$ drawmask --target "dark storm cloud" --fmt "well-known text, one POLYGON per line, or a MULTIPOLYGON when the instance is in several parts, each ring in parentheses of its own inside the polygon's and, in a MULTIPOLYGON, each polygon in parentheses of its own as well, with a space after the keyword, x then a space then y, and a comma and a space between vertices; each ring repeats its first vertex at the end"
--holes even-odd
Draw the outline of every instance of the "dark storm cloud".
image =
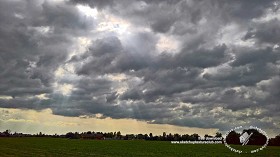
POLYGON ((249 64, 259 64, 263 65, 270 62, 273 63, 280 59, 280 54, 278 53, 273 52, 273 49, 270 47, 268 47, 264 49, 256 49, 258 50, 252 49, 241 49, 242 53, 237 54, 236 59, 232 64, 234 66, 239 66, 249 64))
POLYGON ((274 2, 277 2, 274 0, 263 1, 261 0, 252 0, 242 1, 244 0, 228 1, 223 0, 221 1, 217 1, 217 2, 222 9, 227 9, 222 11, 227 11, 226 13, 226 17, 227 15, 232 16, 227 18, 232 18, 240 20, 245 20, 254 18, 259 17, 262 15, 263 15, 267 8, 273 7, 274 2))
MULTIPOLYGON (((1 78, 1 86, 0 95, 10 96, 14 97, 19 96, 37 95, 51 92, 52 90, 51 86, 54 80, 54 72, 60 64, 64 62, 68 56, 68 52, 72 42, 73 42, 68 31, 79 33, 90 27, 90 22, 80 18, 79 12, 74 6, 66 5, 63 3, 54 4, 48 1, 32 3, 28 1, 1 1, 1 12, 0 17, 2 22, 0 31, 1 35, 0 44, 1 45, 0 52, 1 63, 0 66, 2 70, 0 74, 1 78), (16 6, 23 6, 21 7, 14 7, 16 6)), ((1 102, 1 106, 6 105, 1 102)))
MULTIPOLYGON (((114 60, 116 59, 123 50, 122 47, 120 40, 116 37, 107 37, 103 39, 99 39, 93 42, 93 46, 92 44, 90 48, 89 46, 88 56, 91 57, 90 61, 89 61, 83 65, 79 70, 78 68, 77 74, 89 74, 93 72, 110 72, 115 66, 116 65, 112 65, 114 60)), ((80 58, 82 57, 76 56, 73 57, 80 58)))
POLYGON ((44 109, 49 108, 51 103, 53 103, 49 100, 42 100, 38 98, 15 98, 11 99, 7 99, 9 100, 1 99, 0 100, 1 107, 6 108, 12 108, 29 109, 40 110, 44 109))
MULTIPOLYGON (((206 49, 188 50, 184 49, 179 53, 173 56, 168 56, 164 57, 152 55, 146 52, 153 51, 153 47, 144 51, 140 51, 138 55, 134 57, 133 51, 138 51, 135 46, 122 49, 119 41, 114 37, 111 38, 115 40, 103 39, 111 42, 104 43, 99 40, 92 42, 94 43, 89 49, 90 56, 91 60, 83 65, 77 72, 78 74, 93 75, 97 73, 103 73, 112 72, 110 73, 119 72, 125 72, 139 77, 143 77, 145 83, 135 89, 128 90, 121 98, 125 100, 130 99, 139 99, 143 98, 147 101, 154 101, 158 96, 162 95, 166 96, 189 89, 193 88, 203 80, 196 79, 201 72, 201 68, 216 66, 226 61, 226 57, 225 53, 226 47, 225 45, 217 46, 210 50, 206 49), (135 72, 130 73, 130 70, 134 70, 135 72), (141 92, 146 89, 147 89, 145 93, 141 92), (173 86, 165 86, 171 84, 173 86), (102 54, 101 56, 97 54, 102 54)), ((146 38, 140 38, 139 43, 145 43, 146 38)))
MULTIPOLYGON (((266 100, 269 101, 268 105, 271 105, 268 107, 272 107, 274 111, 279 111, 279 106, 277 105, 279 102, 279 96, 280 92, 279 88, 276 87, 279 87, 280 79, 279 75, 277 76, 275 76, 270 79, 266 81, 261 82, 258 84, 260 89, 264 91, 265 92, 270 93, 266 96, 266 100), (273 105, 274 104, 276 105, 273 105)), ((276 113, 278 112, 273 112, 276 113)))
POLYGON ((102 73, 100 74, 108 73, 125 72, 131 70, 139 70, 148 67, 152 62, 152 56, 151 52, 153 51, 155 43, 155 39, 149 34, 141 32, 131 37, 132 42, 127 45, 123 45, 117 37, 113 36, 107 37, 100 39, 95 40, 86 53, 81 56, 74 56, 74 58, 84 60, 86 55, 90 59, 77 70, 77 74, 81 75, 82 74, 87 74, 102 73), (139 49, 139 47, 144 45, 146 46, 139 49))
POLYGON ((49 0, 32 3, 28 1, 1 1, 0 10, 0 84, 0 107, 11 108, 24 108, 40 110, 46 108, 51 108, 54 114, 69 116, 91 116, 100 113, 102 117, 121 118, 129 118, 146 121, 152 123, 207 128, 218 128, 222 130, 229 129, 230 125, 247 124, 253 124, 277 130, 279 106, 279 67, 280 63, 279 38, 279 18, 268 20, 258 19, 265 16, 269 10, 277 15, 277 1, 238 1, 220 1, 214 0, 208 1, 162 0, 143 1, 99 0, 74 0, 58 2, 49 0), (96 8, 101 15, 96 17, 84 16, 77 7, 78 4, 96 8), (170 40, 163 45, 169 47, 175 39, 179 43, 175 50, 159 50, 158 47, 163 36, 170 40), (84 47, 78 40, 85 39, 92 41, 84 52, 76 52, 73 47, 84 47), (121 27, 122 23, 127 23, 129 30, 117 32, 121 27), (111 19, 114 23, 114 29, 106 31, 106 26, 110 26, 111 19), (265 121, 265 119, 273 119, 276 123, 265 121), (63 69, 61 73, 55 73, 59 68, 63 69), (97 30, 102 26, 105 31, 97 30), (44 100, 38 95, 45 95, 44 100))
POLYGON ((217 66, 226 61, 225 56, 227 55, 225 54, 226 46, 224 45, 219 45, 211 49, 197 49, 190 53, 187 52, 191 50, 186 49, 188 48, 181 50, 184 52, 182 52, 175 57, 174 61, 174 63, 176 59, 177 64, 181 67, 188 67, 192 66, 196 67, 205 68, 213 66, 217 66))
POLYGON ((264 23, 256 24, 256 26, 252 28, 250 28, 244 37, 245 40, 251 39, 255 39, 260 43, 270 43, 275 44, 279 43, 280 39, 280 33, 279 29, 280 25, 280 21, 278 19, 274 19, 264 23))
POLYGON ((161 96, 172 96, 173 94, 183 92, 183 91, 191 89, 198 85, 201 80, 197 79, 198 75, 199 75, 200 71, 199 69, 191 68, 190 69, 178 67, 177 68, 171 69, 163 69, 155 71, 151 71, 147 70, 144 76, 145 83, 141 84, 141 86, 136 88, 136 89, 145 90, 145 91, 142 95, 146 101, 154 101, 161 96))

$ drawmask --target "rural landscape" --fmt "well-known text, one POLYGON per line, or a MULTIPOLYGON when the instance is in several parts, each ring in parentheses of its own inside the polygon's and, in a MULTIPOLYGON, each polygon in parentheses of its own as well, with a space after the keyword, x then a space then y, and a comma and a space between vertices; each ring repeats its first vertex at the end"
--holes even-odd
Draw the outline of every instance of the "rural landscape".
MULTIPOLYGON (((118 157, 135 156, 135 157, 142 156, 150 156, 154 157, 167 156, 165 157, 195 156, 199 157, 206 156, 228 156, 228 157, 240 155, 241 156, 261 156, 275 157, 279 156, 280 148, 280 135, 269 139, 268 147, 261 151, 255 154, 246 153, 240 154, 233 152, 226 148, 223 141, 220 139, 221 143, 213 144, 172 144, 172 141, 199 141, 200 139, 204 142, 206 138, 219 137, 223 138, 221 133, 217 132, 215 136, 205 135, 202 140, 199 135, 195 133, 191 135, 186 134, 182 135, 163 132, 163 135, 143 134, 134 135, 134 134, 121 135, 121 132, 112 132, 106 133, 89 131, 80 133, 76 132, 74 133, 70 132, 63 135, 48 135, 41 133, 35 134, 11 133, 9 129, 0 134, 0 157, 17 156, 22 157, 39 156, 84 156, 109 157, 114 156, 118 157)), ((253 150, 258 148, 265 143, 265 136, 263 140, 260 134, 255 134, 255 137, 252 137, 255 143, 249 143, 245 149, 240 145, 239 138, 239 134, 235 132, 231 132, 227 137, 227 143, 240 150, 253 150), (259 140, 255 142, 254 138, 259 140)))
POLYGON ((280 157, 280 0, 0 0, 0 157, 145 157, 280 157))

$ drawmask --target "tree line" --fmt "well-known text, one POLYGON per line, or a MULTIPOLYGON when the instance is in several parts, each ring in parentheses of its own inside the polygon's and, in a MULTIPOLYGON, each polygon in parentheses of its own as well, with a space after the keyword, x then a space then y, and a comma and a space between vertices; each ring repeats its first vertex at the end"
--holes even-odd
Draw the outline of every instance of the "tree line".
MULTIPOLYGON (((120 131, 116 132, 104 132, 106 133, 90 131, 78 133, 80 132, 69 132, 65 134, 60 135, 56 134, 52 135, 44 134, 41 132, 35 134, 11 133, 10 129, 0 133, 0 137, 50 137, 57 138, 80 139, 84 139, 107 140, 136 140, 159 141, 191 141, 204 140, 208 138, 219 139, 223 140, 222 133, 218 132, 213 136, 206 134, 202 137, 197 134, 198 133, 188 134, 181 134, 175 133, 175 134, 163 132, 162 135, 153 135, 152 133, 146 134, 130 134, 122 135, 120 131)), ((266 141, 267 140, 265 136, 254 129, 251 129, 247 130, 243 130, 243 132, 253 133, 247 145, 263 145, 266 141)), ((228 134, 226 141, 229 144, 240 144, 240 140, 239 138, 241 134, 234 131, 233 131, 228 134)), ((271 139, 270 137, 268 145, 273 146, 280 146, 280 134, 271 139)))

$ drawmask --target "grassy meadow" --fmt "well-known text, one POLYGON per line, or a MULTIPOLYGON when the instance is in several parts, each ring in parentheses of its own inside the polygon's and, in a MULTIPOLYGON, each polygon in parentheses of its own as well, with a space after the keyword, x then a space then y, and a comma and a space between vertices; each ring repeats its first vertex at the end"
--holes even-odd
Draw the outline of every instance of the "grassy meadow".
POLYGON ((167 141, 140 141, 136 140, 132 141, 116 140, 106 140, 102 141, 94 140, 73 140, 61 138, 40 138, 32 137, 30 138, 0 138, 0 157, 11 157, 15 156, 24 157, 42 157, 46 156, 51 157, 80 157, 78 156, 85 157, 91 156, 96 157, 150 157, 148 156, 157 157, 224 157, 245 156, 274 157, 280 157, 280 147, 269 147, 257 153, 251 154, 239 154, 232 152, 222 144, 172 144, 167 141))

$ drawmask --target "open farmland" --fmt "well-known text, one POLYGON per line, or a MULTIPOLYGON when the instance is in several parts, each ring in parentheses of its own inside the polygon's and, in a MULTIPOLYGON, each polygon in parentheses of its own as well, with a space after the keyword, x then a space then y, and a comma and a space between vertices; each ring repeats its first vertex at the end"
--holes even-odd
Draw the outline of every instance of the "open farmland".
POLYGON ((280 147, 268 147, 262 151, 254 154, 244 154, 240 155, 232 152, 228 149, 222 144, 176 144, 171 144, 170 142, 154 141, 140 141, 136 140, 132 141, 116 140, 109 141, 109 140, 100 141, 96 140, 74 140, 58 138, 0 138, 0 157, 22 156, 24 157, 37 156, 35 157, 44 156, 83 156, 108 157, 112 156, 121 157, 127 157, 138 156, 145 157, 149 156, 158 157, 172 157, 183 156, 181 157, 190 156, 198 157, 209 156, 213 157, 218 156, 228 157, 239 156, 246 156, 275 157, 280 156, 280 147))

